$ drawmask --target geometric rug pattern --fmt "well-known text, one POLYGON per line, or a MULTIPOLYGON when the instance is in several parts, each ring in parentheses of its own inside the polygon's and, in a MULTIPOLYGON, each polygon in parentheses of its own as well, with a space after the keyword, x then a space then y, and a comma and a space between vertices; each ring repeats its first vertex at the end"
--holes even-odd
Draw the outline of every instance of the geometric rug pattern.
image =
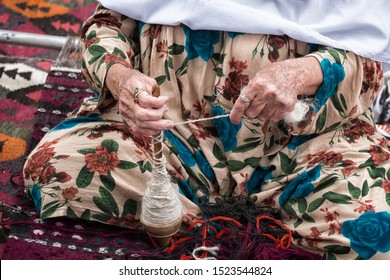
POLYGON ((0 200, 5 203, 10 202, 7 194, 14 195, 14 191, 10 182, 11 175, 21 171, 21 164, 24 160, 35 123, 35 116, 41 96, 42 87, 45 83, 47 76, 47 70, 52 63, 42 60, 1 57, 0 62, 0 165, 0 200))
MULTIPOLYGON (((48 89, 44 87, 51 67, 60 53, 60 49, 49 49, 0 43, 0 219, 2 223, 0 227, 0 260, 5 252, 17 252, 16 248, 11 246, 9 237, 18 227, 7 225, 7 221, 15 222, 21 213, 18 209, 22 205, 29 211, 33 211, 31 201, 26 198, 20 175, 26 156, 36 144, 43 134, 44 130, 65 118, 68 110, 73 109, 80 100, 77 93, 69 98, 63 98, 62 102, 69 102, 71 107, 66 108, 55 102, 50 106, 51 100, 42 100, 49 97, 48 89)), ((68 37, 68 36, 79 36, 83 21, 92 14, 97 4, 95 0, 0 0, 0 29, 37 34, 44 34, 68 37)), ((21 232, 28 232, 29 227, 21 228, 21 232)), ((16 241, 20 242, 20 238, 12 240, 14 246, 16 241)))
MULTIPOLYGON (((18 58, 0 57, 0 148, 0 203, 16 207, 21 204, 25 197, 23 191, 16 175, 20 173, 22 169, 26 155, 29 151, 31 137, 35 124, 35 116, 41 96, 42 88, 46 80, 48 68, 51 66, 51 62, 42 60, 18 58)), ((2 227, 0 231, 0 255, 7 241, 7 235, 9 228, 2 227)), ((7 218, 4 206, 0 210, 0 218, 2 220, 7 218)))
MULTIPOLYGON (((0 0, 0 29, 21 32, 25 32, 37 34, 44 34, 60 36, 78 36, 83 22, 87 16, 91 15, 96 6, 96 1, 92 0, 4 0, 0 0)), ((0 44, 0 55, 19 57, 37 57, 55 60, 58 54, 58 50, 53 50, 40 48, 0 44)))

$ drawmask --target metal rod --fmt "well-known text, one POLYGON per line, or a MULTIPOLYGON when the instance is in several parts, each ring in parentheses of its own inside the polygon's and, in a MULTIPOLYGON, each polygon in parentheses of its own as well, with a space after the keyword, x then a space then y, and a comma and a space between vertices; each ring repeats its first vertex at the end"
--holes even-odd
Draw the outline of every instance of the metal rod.
POLYGON ((35 47, 39 47, 53 49, 62 49, 62 48, 67 40, 67 37, 62 36, 46 35, 38 34, 23 32, 12 31, 0 29, 0 43, 16 45, 30 46, 35 47))

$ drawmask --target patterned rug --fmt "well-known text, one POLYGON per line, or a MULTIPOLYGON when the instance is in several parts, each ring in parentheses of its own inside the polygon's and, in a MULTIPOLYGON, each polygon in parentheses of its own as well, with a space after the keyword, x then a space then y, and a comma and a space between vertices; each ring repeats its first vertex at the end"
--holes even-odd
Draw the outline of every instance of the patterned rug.
MULTIPOLYGON (((0 0, 0 28, 7 30, 21 32, 25 32, 37 34, 44 34, 60 36, 75 36, 79 35, 82 23, 92 13, 96 6, 96 1, 92 0, 0 0)), ((35 57, 44 58, 52 60, 56 60, 58 54, 58 50, 53 50, 41 48, 0 44, 0 55, 16 57, 35 57)))
POLYGON ((41 89, 46 80, 48 68, 52 65, 48 61, 37 59, 15 59, 7 57, 0 57, 0 106, 2 109, 0 115, 0 202, 10 205, 18 204, 19 189, 12 186, 12 176, 20 172, 23 164, 25 155, 28 150, 31 137, 35 122, 35 115, 42 93, 41 89))

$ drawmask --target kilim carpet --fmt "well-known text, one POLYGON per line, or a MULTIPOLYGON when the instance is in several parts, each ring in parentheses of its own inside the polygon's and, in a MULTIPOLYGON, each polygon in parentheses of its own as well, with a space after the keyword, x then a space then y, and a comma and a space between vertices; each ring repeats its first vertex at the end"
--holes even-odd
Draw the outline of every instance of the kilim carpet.
MULTIPOLYGON (((0 209, 0 216, 2 221, 12 217, 7 216, 9 211, 4 208, 3 204, 14 206, 21 205, 20 197, 24 197, 22 188, 12 182, 17 178, 13 175, 20 173, 24 162, 24 158, 29 148, 29 143, 34 126, 35 118, 35 114, 41 95, 41 87, 45 82, 48 69, 52 63, 46 61, 33 59, 16 59, 5 57, 0 58, 0 166, 0 199, 2 206, 0 209)), ((0 229, 0 259, 7 242, 10 228, 2 226, 0 229)))
MULTIPOLYGON (((44 34, 60 36, 75 36, 79 35, 82 23, 92 13, 96 6, 96 1, 92 0, 4 0, 0 0, 0 29, 2 29, 19 32, 25 32, 37 34, 44 34)), ((0 44, 0 54, 15 57, 34 57, 45 58, 55 60, 58 55, 58 51, 48 49, 31 47, 0 44)))
MULTIPOLYGON (((44 222, 40 220, 31 200, 25 194, 21 173, 26 155, 31 151, 46 132, 65 118, 67 114, 78 106, 83 98, 93 95, 83 81, 80 72, 61 69, 52 67, 59 55, 59 51, 28 47, 15 46, 0 44, 0 237, 0 259, 9 260, 25 260, 48 259, 54 260, 119 259, 192 259, 192 250, 202 245, 220 245, 220 255, 225 258, 260 259, 319 259, 320 256, 292 248, 277 249, 277 245, 284 246, 257 233, 266 229, 256 229, 255 225, 243 223, 242 227, 237 220, 227 218, 213 221, 213 225, 204 223, 198 232, 177 234, 169 248, 157 248, 143 231, 133 231, 111 226, 78 220, 52 219, 44 222), (209 240, 200 237, 208 233, 217 224, 221 226, 227 226, 223 238, 211 235, 209 240)), ((0 29, 70 37, 78 36, 82 23, 94 10, 97 2, 90 0, 2 0, 0 8, 0 29)), ((279 228, 281 236, 286 233, 275 224, 272 231, 279 228)))

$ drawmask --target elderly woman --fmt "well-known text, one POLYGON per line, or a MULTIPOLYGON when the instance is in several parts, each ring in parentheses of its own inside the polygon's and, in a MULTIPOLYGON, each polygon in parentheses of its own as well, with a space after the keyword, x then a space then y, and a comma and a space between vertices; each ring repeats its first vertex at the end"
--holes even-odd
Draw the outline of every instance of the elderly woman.
MULTIPOLYGON (((203 195, 209 199, 248 196, 259 206, 269 206, 278 210, 284 224, 292 231, 294 245, 322 254, 329 259, 390 258, 390 160, 389 143, 375 129, 371 105, 383 82, 382 64, 374 59, 390 60, 380 52, 369 59, 359 48, 339 49, 348 39, 334 45, 341 36, 336 32, 324 41, 325 35, 312 36, 304 27, 310 8, 323 2, 311 3, 305 10, 302 6, 282 8, 275 0, 272 8, 264 4, 263 25, 251 26, 251 12, 239 19, 235 15, 246 8, 253 12, 256 8, 231 1, 216 6, 206 1, 193 6, 185 1, 153 1, 144 6, 136 1, 102 1, 94 14, 85 22, 82 36, 85 46, 83 58, 83 73, 87 82, 97 93, 96 97, 85 100, 79 110, 48 133, 27 159, 24 171, 26 186, 43 219, 63 216, 86 219, 131 228, 140 228, 140 205, 152 168, 150 137, 164 131, 163 152, 167 160, 166 167, 172 179, 179 187, 185 223, 190 224, 200 216, 197 197, 203 195), (289 113, 296 107, 297 99, 309 106, 291 121, 289 113), (295 25, 285 25, 284 18, 290 15, 295 25), (232 9, 238 13, 229 14, 232 9)), ((324 18, 318 18, 317 29, 323 28, 324 18)), ((355 21, 359 28, 359 16, 355 21)))

